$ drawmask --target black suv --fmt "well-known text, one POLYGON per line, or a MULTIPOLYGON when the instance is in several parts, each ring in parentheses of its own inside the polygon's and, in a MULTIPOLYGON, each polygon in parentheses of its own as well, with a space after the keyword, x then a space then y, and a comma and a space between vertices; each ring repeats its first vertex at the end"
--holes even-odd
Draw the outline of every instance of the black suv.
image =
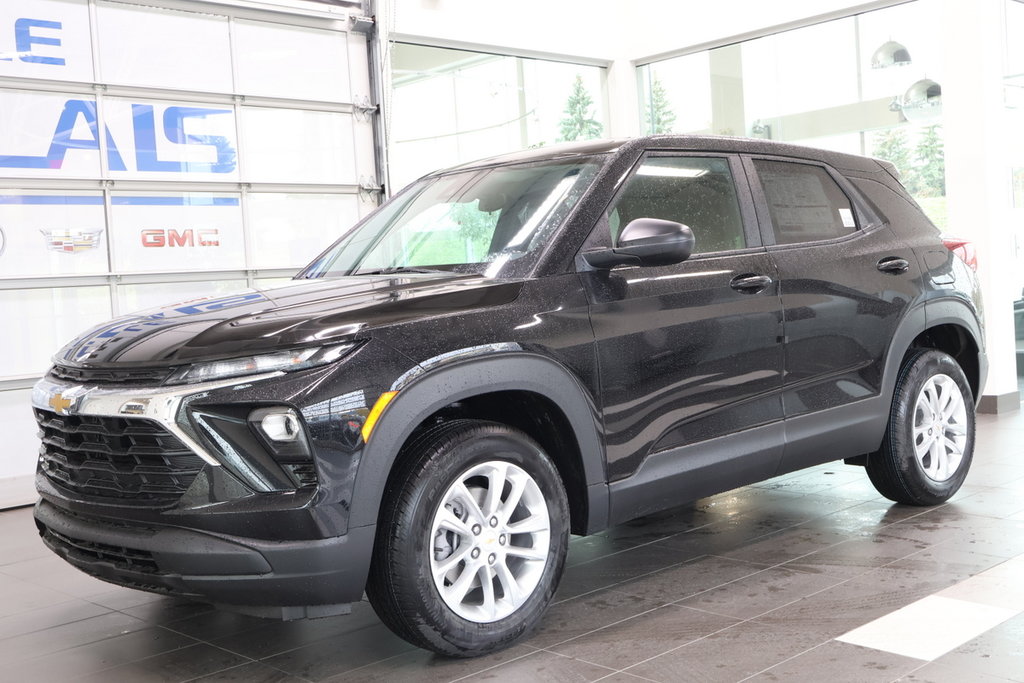
POLYGON ((343 613, 366 592, 381 618, 404 639, 438 652, 467 657, 508 646, 538 623, 559 582, 570 533, 585 534, 725 490, 836 459, 863 466, 882 495, 904 504, 937 505, 957 492, 970 466, 975 432, 974 406, 987 371, 975 274, 943 241, 884 161, 749 139, 669 136, 563 145, 499 157, 432 174, 411 185, 330 246, 288 285, 181 304, 103 324, 67 344, 32 394, 42 439, 35 518, 45 543, 69 563, 106 581, 287 619, 343 613))

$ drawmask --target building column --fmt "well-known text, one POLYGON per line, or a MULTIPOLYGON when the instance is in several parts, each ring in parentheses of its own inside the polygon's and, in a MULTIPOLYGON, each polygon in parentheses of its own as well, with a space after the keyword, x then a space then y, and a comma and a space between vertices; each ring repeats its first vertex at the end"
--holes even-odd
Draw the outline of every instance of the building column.
POLYGON ((950 234, 959 234, 974 241, 978 256, 978 270, 984 304, 987 350, 989 365, 988 381, 982 391, 981 412, 1004 412, 1020 409, 1020 398, 1017 381, 1013 305, 1015 293, 1007 275, 1013 272, 1014 239, 1010 219, 1012 197, 1009 167, 1004 153, 1003 76, 1003 0, 942 0, 937 6, 943 13, 943 38, 946 58, 942 87, 947 196, 950 234))
POLYGON ((742 59, 742 45, 736 44, 710 50, 709 57, 710 83, 712 111, 712 133, 718 135, 750 136, 752 132, 746 128, 742 59))
POLYGON ((608 126, 605 137, 612 138, 634 137, 641 134, 639 96, 637 70, 632 61, 620 58, 612 62, 607 71, 605 98, 608 108, 608 126))

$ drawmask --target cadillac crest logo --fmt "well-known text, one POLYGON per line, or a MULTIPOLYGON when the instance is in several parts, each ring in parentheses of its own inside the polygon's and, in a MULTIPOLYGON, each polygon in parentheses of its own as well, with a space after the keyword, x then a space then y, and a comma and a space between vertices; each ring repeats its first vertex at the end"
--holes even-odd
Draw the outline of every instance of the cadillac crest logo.
POLYGON ((88 230, 84 229, 57 229, 53 230, 39 230, 44 238, 46 248, 50 251, 61 253, 76 253, 96 248, 99 244, 103 229, 88 230))

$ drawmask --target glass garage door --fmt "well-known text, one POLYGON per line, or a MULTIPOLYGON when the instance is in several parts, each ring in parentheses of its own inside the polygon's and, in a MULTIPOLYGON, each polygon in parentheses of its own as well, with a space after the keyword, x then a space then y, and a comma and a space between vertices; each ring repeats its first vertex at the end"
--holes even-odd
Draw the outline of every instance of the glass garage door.
POLYGON ((351 30, 349 17, 361 14, 360 3, 262 3, 260 7, 178 0, 146 0, 145 5, 103 0, 21 0, 0 3, 0 312, 6 334, 0 336, 0 423, 16 443, 0 467, 0 479, 31 474, 36 446, 29 411, 16 412, 24 392, 48 367, 50 355, 82 329, 111 317, 164 304, 285 280, 377 204, 374 127, 366 34, 351 30))

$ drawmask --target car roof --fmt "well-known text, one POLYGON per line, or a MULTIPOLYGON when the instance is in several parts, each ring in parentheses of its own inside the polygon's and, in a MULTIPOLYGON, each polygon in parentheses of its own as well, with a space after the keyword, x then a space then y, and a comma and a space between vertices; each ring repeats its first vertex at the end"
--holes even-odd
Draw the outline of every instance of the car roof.
POLYGON ((687 135, 656 135, 633 138, 560 143, 490 157, 454 166, 438 173, 499 165, 545 161, 601 154, 621 153, 625 154, 645 149, 662 150, 733 153, 767 155, 821 161, 841 170, 876 172, 880 170, 878 161, 868 157, 768 140, 727 136, 687 135))

